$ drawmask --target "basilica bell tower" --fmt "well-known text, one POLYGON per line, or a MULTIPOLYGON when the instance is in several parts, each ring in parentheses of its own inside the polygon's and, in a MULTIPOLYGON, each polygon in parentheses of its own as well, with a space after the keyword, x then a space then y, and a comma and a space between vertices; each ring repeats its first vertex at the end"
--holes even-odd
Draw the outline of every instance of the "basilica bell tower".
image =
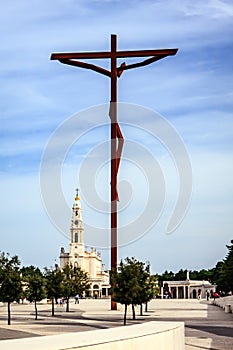
POLYGON ((90 250, 91 251, 85 250, 84 239, 84 227, 82 217, 82 211, 80 199, 78 192, 78 189, 76 189, 76 194, 73 205, 72 210, 72 214, 70 230, 70 243, 69 252, 65 252, 65 248, 62 247, 60 253, 60 268, 62 269, 68 264, 73 266, 71 267, 80 267, 83 271, 87 273, 90 280, 90 289, 87 293, 88 296, 107 296, 110 287, 109 280, 109 272, 105 270, 105 266, 102 262, 101 255, 93 246, 90 250))
POLYGON ((78 265, 82 268, 85 266, 83 266, 84 250, 84 228, 82 218, 82 212, 80 200, 78 193, 78 189, 76 189, 76 194, 74 203, 72 209, 72 215, 70 231, 71 238, 70 241, 70 262, 73 266, 78 265))

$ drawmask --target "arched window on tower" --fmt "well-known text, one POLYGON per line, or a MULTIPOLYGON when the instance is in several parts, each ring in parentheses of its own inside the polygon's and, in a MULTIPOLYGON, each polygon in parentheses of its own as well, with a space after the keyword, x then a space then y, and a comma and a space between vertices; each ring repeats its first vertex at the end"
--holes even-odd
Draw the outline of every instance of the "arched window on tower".
POLYGON ((75 239, 75 243, 78 243, 78 232, 75 232, 75 238, 74 236, 75 239))

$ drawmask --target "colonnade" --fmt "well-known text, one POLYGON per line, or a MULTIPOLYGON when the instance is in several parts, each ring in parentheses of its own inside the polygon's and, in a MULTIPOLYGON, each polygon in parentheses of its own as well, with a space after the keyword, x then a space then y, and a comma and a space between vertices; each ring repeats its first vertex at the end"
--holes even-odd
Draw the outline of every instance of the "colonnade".
POLYGON ((209 284, 193 284, 189 282, 190 283, 184 284, 174 284, 166 282, 165 282, 163 286, 162 288, 161 286, 161 296, 165 298, 184 299, 193 299, 198 298, 199 295, 201 299, 202 298, 206 298, 206 294, 207 290, 211 293, 211 292, 215 292, 217 286, 209 284))

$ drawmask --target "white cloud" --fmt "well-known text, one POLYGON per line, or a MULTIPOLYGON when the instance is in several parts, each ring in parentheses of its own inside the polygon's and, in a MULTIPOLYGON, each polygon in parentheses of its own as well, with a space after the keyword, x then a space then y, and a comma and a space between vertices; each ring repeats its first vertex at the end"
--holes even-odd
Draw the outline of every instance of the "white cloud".
POLYGON ((215 19, 220 18, 231 18, 233 15, 233 7, 232 3, 228 1, 214 0, 209 0, 204 2, 202 1, 189 2, 183 3, 183 10, 186 16, 197 16, 213 18, 215 19))

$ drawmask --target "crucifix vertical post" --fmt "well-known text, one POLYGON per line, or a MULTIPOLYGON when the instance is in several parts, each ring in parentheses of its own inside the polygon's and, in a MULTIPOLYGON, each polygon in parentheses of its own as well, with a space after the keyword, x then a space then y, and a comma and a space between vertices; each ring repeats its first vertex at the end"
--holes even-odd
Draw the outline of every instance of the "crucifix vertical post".
MULTIPOLYGON (((171 55, 175 55, 178 49, 141 50, 125 51, 117 51, 117 36, 114 34, 111 35, 111 51, 103 52, 83 52, 61 53, 54 53, 51 55, 51 59, 60 61, 61 63, 94 71, 111 79, 111 90, 110 111, 109 115, 111 120, 111 270, 117 269, 117 206, 118 197, 117 184, 117 176, 119 168, 124 139, 119 125, 117 119, 117 80, 124 71, 148 65, 159 60, 171 55), (85 59, 111 59, 111 70, 105 69, 95 64, 84 62, 81 60, 85 59), (117 59, 132 58, 142 58, 142 61, 130 64, 123 63, 117 68, 117 59)), ((117 310, 117 303, 113 301, 113 295, 111 298, 111 310, 117 310)))
MULTIPOLYGON (((116 55, 117 45, 117 35, 111 35, 111 96, 110 107, 111 129, 111 268, 112 270, 117 268, 117 59, 116 55)), ((117 303, 111 297, 111 310, 117 310, 117 303)))

